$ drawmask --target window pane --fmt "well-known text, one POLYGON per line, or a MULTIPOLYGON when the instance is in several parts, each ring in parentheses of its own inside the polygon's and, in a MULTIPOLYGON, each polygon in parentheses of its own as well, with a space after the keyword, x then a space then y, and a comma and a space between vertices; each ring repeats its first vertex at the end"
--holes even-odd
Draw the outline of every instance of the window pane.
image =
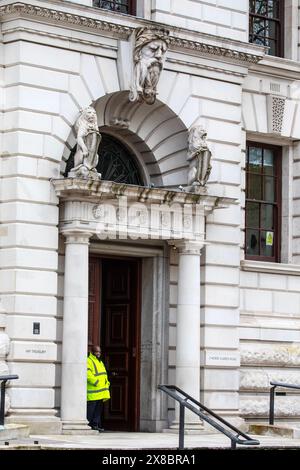
POLYGON ((268 17, 273 18, 278 18, 279 16, 279 1, 277 0, 268 0, 268 17))
POLYGON ((278 168, 277 161, 280 156, 278 147, 260 144, 257 147, 250 143, 247 147, 246 186, 245 217, 245 253, 249 258, 254 257, 276 261, 278 256, 277 249, 279 207, 278 208, 280 192, 277 194, 277 186, 280 182, 280 176, 278 173, 278 168))
POLYGON ((265 176, 264 178, 263 176, 264 194, 263 198, 265 201, 274 202, 275 200, 275 181, 273 177, 271 177, 265 176))
POLYGON ((249 173, 248 177, 247 198, 249 199, 258 200, 262 200, 262 178, 260 175, 254 174, 249 173))
POLYGON ((129 4, 128 0, 93 0, 93 4, 102 8, 124 13, 129 13, 129 8, 128 4, 129 4))
POLYGON ((269 47, 268 54, 273 55, 279 55, 280 51, 280 37, 283 24, 283 19, 280 15, 281 11, 279 2, 283 0, 261 0, 259 1, 250 1, 250 12, 249 35, 250 42, 269 47))
POLYGON ((262 238, 260 239, 261 245, 261 253, 260 251, 261 256, 265 256, 272 257, 274 256, 274 232, 272 231, 261 231, 260 237, 262 238))
POLYGON ((113 2, 111 1, 100 0, 100 5, 98 5, 102 8, 109 9, 113 10, 114 9, 113 4, 113 2))
POLYGON ((256 36, 264 36, 265 34, 265 20, 264 20, 260 18, 257 17, 253 18, 253 26, 252 33, 255 39, 256 36))
POLYGON ((266 39, 265 42, 265 46, 269 47, 268 51, 268 55, 276 56, 277 52, 277 46, 276 41, 270 39, 266 39))
POLYGON ((259 228, 259 203, 246 202, 246 223, 247 227, 255 228, 259 228))
POLYGON ((263 172, 268 175, 273 175, 274 173, 274 154, 273 150, 268 149, 264 149, 263 164, 263 172))
POLYGON ((266 25, 266 36, 267 36, 272 39, 276 39, 276 28, 277 30, 276 23, 273 21, 268 21, 266 25))
POLYGON ((260 15, 264 15, 264 17, 267 13, 267 0, 256 0, 255 3, 255 13, 260 15))
POLYGON ((259 230, 247 229, 246 232, 246 253, 249 255, 259 255, 259 230))
POLYGON ((249 147, 248 167, 247 171, 256 172, 261 172, 262 160, 262 149, 258 147, 249 147))
POLYGON ((269 230, 273 230, 274 228, 273 209, 273 205, 263 204, 261 204, 261 228, 267 229, 269 230))

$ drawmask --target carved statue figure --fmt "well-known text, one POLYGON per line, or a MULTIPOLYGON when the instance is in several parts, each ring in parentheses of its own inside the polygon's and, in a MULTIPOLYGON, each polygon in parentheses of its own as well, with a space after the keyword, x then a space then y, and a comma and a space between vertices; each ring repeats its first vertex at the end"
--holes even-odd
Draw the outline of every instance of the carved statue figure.
POLYGON ((98 149, 101 139, 101 135, 98 128, 97 117, 95 109, 91 107, 87 107, 81 111, 79 116, 75 124, 75 129, 77 136, 77 143, 76 152, 74 158, 74 168, 69 172, 68 176, 73 177, 81 177, 86 178, 101 179, 101 174, 98 173, 96 169, 99 158, 98 153, 98 149))
POLYGON ((188 156, 187 158, 190 163, 190 167, 188 175, 188 184, 195 186, 205 186, 209 177, 212 168, 210 164, 211 156, 211 152, 208 147, 206 142, 207 132, 203 127, 199 126, 195 126, 189 131, 188 146, 188 156))
POLYGON ((129 96, 130 101, 142 100, 149 104, 154 104, 156 97, 156 89, 163 66, 166 51, 168 47, 169 41, 168 37, 169 31, 162 28, 159 29, 146 27, 144 28, 137 28, 135 32, 135 40, 133 56, 134 67, 131 88, 129 96))

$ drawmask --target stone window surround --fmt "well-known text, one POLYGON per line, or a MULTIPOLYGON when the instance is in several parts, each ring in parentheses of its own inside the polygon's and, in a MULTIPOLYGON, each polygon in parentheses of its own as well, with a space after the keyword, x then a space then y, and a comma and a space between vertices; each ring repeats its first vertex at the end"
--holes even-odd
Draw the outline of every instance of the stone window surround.
MULTIPOLYGON (((281 190, 281 239, 280 258, 278 263, 271 263, 263 261, 255 261, 261 265, 270 264, 277 266, 292 263, 292 230, 291 226, 292 222, 292 204, 291 193, 293 186, 293 177, 292 173, 293 157, 293 142, 290 141, 279 136, 275 136, 247 133, 247 142, 252 142, 270 144, 282 147, 282 161, 281 190)), ((242 261, 247 264, 249 260, 242 261)))

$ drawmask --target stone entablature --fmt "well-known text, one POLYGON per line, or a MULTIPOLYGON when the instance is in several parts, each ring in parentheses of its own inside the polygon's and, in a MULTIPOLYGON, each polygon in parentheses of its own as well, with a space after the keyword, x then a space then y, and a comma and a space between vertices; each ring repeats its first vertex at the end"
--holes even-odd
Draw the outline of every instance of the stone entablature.
MULTIPOLYGON (((55 24, 59 24, 63 27, 68 27, 73 26, 76 30, 89 31, 93 33, 100 33, 104 36, 113 37, 120 39, 129 39, 136 27, 141 27, 152 26, 159 23, 125 15, 121 15, 83 5, 67 4, 62 4, 59 9, 53 9, 48 7, 51 2, 28 2, 25 1, 9 3, 0 7, 0 17, 2 21, 18 18, 42 20, 44 23, 55 24)), ((263 47, 248 43, 193 31, 168 25, 170 31, 169 46, 170 50, 182 50, 191 51, 193 54, 198 53, 222 57, 228 60, 244 64, 255 64, 263 58, 267 49, 263 47)))
POLYGON ((122 184, 109 181, 97 181, 74 178, 52 180, 57 195, 63 203, 63 207, 60 219, 60 228, 62 232, 70 232, 74 231, 85 232, 98 235, 102 239, 106 236, 116 238, 126 239, 132 236, 144 239, 185 240, 203 241, 205 237, 205 216, 215 208, 236 202, 232 199, 202 194, 197 194, 158 188, 153 188, 122 184))

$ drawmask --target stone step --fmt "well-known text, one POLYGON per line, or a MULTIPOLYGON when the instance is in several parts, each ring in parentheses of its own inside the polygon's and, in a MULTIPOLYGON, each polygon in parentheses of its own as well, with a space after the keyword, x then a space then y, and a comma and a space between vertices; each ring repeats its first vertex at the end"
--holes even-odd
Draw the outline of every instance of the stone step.
POLYGON ((0 442, 3 441, 14 439, 19 439, 29 437, 29 433, 30 429, 29 426, 21 424, 14 424, 10 423, 12 424, 4 424, 6 425, 0 427, 0 442))
POLYGON ((257 423, 255 424, 250 424, 248 433, 252 434, 261 435, 276 436, 280 436, 295 439, 300 439, 300 428, 294 427, 289 424, 277 424, 271 425, 263 423, 257 423))

